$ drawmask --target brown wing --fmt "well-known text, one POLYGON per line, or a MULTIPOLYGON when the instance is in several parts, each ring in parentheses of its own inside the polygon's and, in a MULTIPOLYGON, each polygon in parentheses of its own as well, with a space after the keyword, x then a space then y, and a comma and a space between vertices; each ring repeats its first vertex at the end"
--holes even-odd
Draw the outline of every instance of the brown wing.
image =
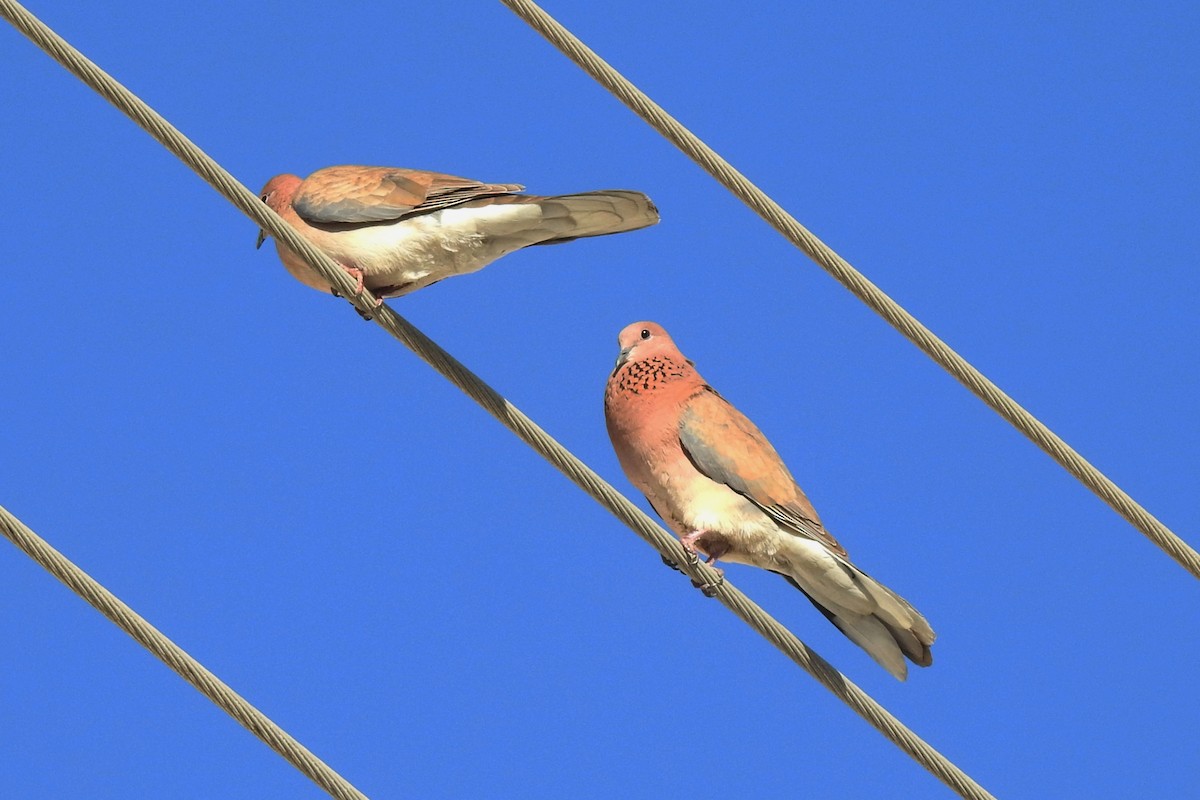
POLYGON ((679 436, 684 452, 700 472, 712 480, 724 484, 753 502, 785 530, 817 541, 839 556, 847 557, 846 551, 823 526, 815 510, 772 446, 753 423, 708 386, 691 399, 681 418, 679 436))
POLYGON ((292 202, 293 207, 300 217, 312 223, 364 223, 388 221, 447 207, 478 198, 509 194, 525 188, 517 184, 484 184, 473 180, 440 173, 400 168, 358 166, 333 166, 316 171, 303 181, 292 202))

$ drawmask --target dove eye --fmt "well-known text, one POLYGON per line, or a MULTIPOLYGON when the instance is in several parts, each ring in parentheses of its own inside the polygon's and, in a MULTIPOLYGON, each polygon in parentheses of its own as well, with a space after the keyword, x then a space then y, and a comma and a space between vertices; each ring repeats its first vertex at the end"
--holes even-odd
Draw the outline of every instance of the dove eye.
POLYGON ((645 340, 650 338, 651 334, 648 329, 642 329, 640 332, 641 339, 645 340))

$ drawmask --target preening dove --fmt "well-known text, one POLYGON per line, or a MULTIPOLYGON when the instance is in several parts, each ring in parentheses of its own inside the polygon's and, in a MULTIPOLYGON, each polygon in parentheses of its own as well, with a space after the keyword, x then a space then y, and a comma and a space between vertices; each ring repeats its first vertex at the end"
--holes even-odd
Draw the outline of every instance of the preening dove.
POLYGON ((854 566, 840 543, 831 534, 772 446, 754 424, 710 387, 659 324, 641 321, 625 328, 619 335, 620 354, 605 390, 605 415, 609 435, 623 470, 689 551, 716 559, 755 566, 780 574, 800 590, 836 626, 900 681, 907 677, 905 658, 921 666, 930 666, 935 635, 927 621, 904 599, 854 566))

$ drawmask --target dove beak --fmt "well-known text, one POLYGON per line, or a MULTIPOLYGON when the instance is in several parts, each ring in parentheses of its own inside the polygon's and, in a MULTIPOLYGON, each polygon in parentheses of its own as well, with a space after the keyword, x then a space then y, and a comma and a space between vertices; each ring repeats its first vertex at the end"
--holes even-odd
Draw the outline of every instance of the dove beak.
POLYGON ((257 240, 255 245, 256 249, 260 249, 266 239, 268 235, 265 230, 260 229, 258 233, 257 240))
POLYGON ((628 362, 632 347, 621 348, 614 367, 614 373, 626 363, 628 362))

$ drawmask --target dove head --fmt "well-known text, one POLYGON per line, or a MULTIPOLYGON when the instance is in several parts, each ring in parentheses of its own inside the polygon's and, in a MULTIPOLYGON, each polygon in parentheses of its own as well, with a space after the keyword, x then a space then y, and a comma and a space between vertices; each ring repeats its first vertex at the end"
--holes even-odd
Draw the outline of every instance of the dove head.
POLYGON ((692 364, 679 350, 667 332, 657 323, 642 321, 627 326, 619 333, 618 340, 620 350, 613 373, 614 376, 628 365, 630 371, 654 373, 663 378, 680 378, 692 371, 692 364))
MULTIPOLYGON (((298 176, 287 174, 280 174, 269 180, 260 193, 260 199, 276 212, 282 214, 284 209, 288 207, 302 181, 298 176)), ((260 248, 269 234, 264 230, 260 229, 255 248, 260 248)))

